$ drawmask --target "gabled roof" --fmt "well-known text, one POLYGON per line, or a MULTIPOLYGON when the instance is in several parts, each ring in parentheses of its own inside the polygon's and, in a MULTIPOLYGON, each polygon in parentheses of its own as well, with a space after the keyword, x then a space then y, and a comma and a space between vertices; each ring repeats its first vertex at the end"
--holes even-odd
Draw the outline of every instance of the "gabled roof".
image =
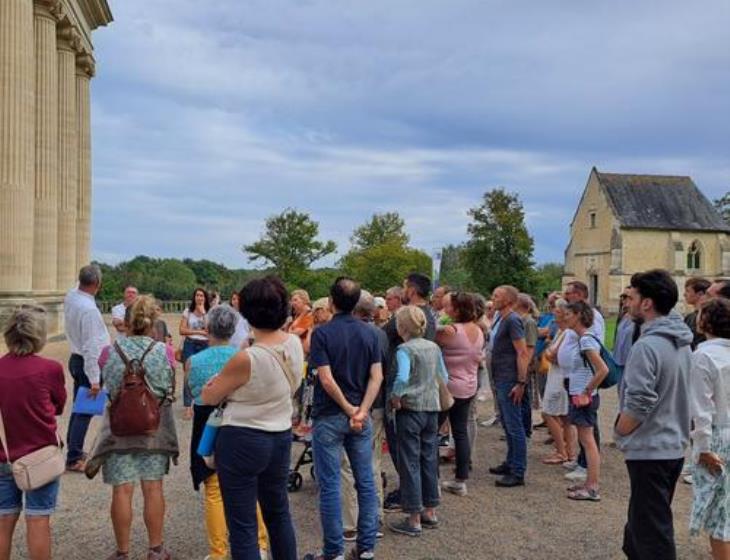
POLYGON ((594 168, 595 173, 601 187, 621 226, 629 228, 693 231, 709 231, 730 232, 730 226, 724 222, 712 204, 700 191, 689 176, 639 175, 607 173, 600 172, 594 168))

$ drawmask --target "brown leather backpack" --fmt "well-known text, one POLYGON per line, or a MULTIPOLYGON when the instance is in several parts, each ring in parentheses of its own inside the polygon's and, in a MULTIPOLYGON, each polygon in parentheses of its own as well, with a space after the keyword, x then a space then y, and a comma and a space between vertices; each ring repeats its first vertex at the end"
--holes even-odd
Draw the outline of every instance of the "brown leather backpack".
POLYGON ((110 419, 110 427, 112 434, 118 437, 139 436, 154 434, 158 430, 160 423, 160 402, 151 390, 146 380, 146 372, 143 362, 148 353, 152 350, 156 343, 153 341, 139 359, 129 359, 115 341, 114 347, 125 365, 125 370, 120 391, 112 401, 109 409, 110 419))

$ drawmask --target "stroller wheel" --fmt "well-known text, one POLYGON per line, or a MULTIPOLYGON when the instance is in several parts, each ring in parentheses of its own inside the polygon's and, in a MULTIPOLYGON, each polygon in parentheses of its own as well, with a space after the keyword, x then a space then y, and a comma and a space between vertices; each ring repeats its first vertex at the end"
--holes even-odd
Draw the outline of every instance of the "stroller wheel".
POLYGON ((315 471, 314 470, 314 466, 311 466, 310 469, 310 475, 312 479, 312 480, 316 481, 315 471))
POLYGON ((303 478, 300 473, 294 471, 289 473, 288 484, 287 488, 289 492, 295 492, 301 489, 303 482, 303 478))

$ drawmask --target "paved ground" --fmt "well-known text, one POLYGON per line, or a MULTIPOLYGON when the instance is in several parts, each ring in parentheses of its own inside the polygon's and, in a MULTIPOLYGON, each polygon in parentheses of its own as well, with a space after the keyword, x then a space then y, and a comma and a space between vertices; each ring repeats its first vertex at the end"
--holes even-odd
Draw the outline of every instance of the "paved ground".
MULTIPOLYGON (((574 503, 565 498, 565 485, 560 467, 543 466, 538 460, 549 448, 541 443, 546 437, 543 431, 537 431, 529 450, 528 484, 521 489, 496 489, 486 467, 502 461, 506 445, 499 440, 500 429, 480 427, 468 497, 445 495, 439 513, 443 527, 418 539, 387 534, 379 544, 377 558, 413 560, 462 559, 491 559, 508 560, 565 558, 598 560, 623 558, 620 549, 628 495, 628 480, 620 453, 606 446, 603 452, 603 501, 599 503, 574 503)), ((53 518, 54 559, 98 560, 114 549, 114 543, 109 513, 110 491, 98 478, 91 482, 81 475, 64 475, 59 510, 53 518)), ((177 559, 202 559, 207 554, 200 497, 192 490, 187 465, 191 423, 179 420, 178 430, 183 450, 180 465, 173 467, 164 485, 167 499, 166 541, 177 559)), ((321 541, 317 511, 316 487, 306 468, 304 488, 290 495, 300 554, 315 549, 321 541)), ((689 539, 687 525, 692 487, 679 484, 674 507, 679 559, 689 560, 709 557, 705 538, 689 539)), ((143 558, 146 542, 141 513, 141 501, 138 495, 134 530, 133 558, 143 558)), ((610 434, 610 420, 615 408, 615 392, 606 391, 602 405, 603 434, 610 434)), ((45 355, 67 362, 66 343, 52 343, 44 350, 45 355)), ((26 558, 22 525, 16 535, 13 558, 26 558)), ((94 427, 99 420, 95 420, 86 445, 93 445, 94 427)), ((443 466, 442 477, 449 477, 451 466, 443 466)), ((393 480, 393 469, 387 461, 388 479, 393 480)), ((170 318, 169 324, 176 330, 176 319, 170 318)), ((484 415, 490 410, 490 403, 484 403, 484 415)), ((61 421, 64 431, 69 410, 61 421)), ((298 453, 302 448, 295 443, 293 452, 298 453)), ((180 403, 175 403, 180 418, 180 403)))

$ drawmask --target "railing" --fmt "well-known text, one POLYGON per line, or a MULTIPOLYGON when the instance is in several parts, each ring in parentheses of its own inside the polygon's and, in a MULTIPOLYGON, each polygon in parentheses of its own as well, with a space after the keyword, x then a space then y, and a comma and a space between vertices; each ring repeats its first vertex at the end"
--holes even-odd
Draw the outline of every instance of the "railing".
MULTIPOLYGON (((191 303, 186 300, 173 300, 171 301, 163 301, 159 302, 164 313, 181 313, 191 303)), ((118 301, 97 301, 97 305, 102 314, 106 314, 111 313, 111 309, 120 302, 118 301)))

